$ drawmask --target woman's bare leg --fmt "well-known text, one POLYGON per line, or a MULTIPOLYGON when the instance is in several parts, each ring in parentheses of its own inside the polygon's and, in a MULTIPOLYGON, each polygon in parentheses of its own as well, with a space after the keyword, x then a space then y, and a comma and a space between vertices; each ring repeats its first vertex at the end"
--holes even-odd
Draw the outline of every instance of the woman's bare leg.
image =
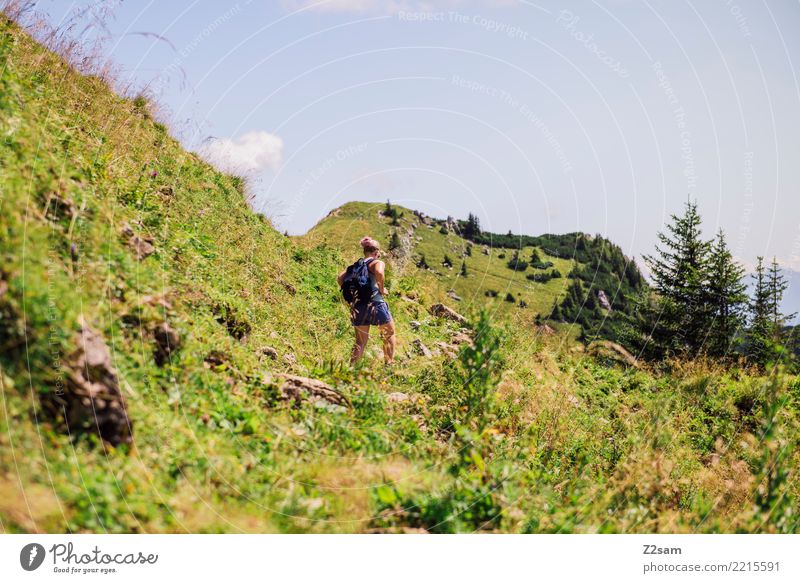
POLYGON ((369 338, 369 326, 354 326, 355 334, 355 342, 352 350, 350 363, 353 364, 359 360, 362 357, 369 338))
POLYGON ((379 327, 383 340, 383 344, 384 358, 386 363, 391 364, 393 361, 396 343, 396 334, 394 322, 392 321, 379 327))

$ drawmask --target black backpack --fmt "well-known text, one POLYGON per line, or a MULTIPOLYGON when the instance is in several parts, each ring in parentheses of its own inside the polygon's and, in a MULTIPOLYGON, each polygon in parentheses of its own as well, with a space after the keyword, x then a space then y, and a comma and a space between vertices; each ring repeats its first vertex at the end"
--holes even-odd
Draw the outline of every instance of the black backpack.
POLYGON ((342 284, 342 293, 344 300, 350 304, 367 302, 371 297, 373 291, 369 271, 369 266, 372 260, 362 258, 347 268, 342 284))

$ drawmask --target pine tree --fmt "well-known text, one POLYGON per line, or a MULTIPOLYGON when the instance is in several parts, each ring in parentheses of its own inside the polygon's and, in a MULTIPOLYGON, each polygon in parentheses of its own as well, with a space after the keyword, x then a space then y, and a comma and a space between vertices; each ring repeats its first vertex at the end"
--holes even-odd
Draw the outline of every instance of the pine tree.
POLYGON ((541 264, 542 262, 541 257, 537 249, 535 248, 534 248, 531 253, 530 262, 533 267, 537 267, 536 266, 541 264))
POLYGON ((420 268, 421 269, 428 269, 429 267, 426 261, 425 255, 421 254, 419 259, 416 263, 416 267, 420 268))
POLYGON ((781 311, 781 305, 785 291, 788 289, 789 284, 785 277, 782 273, 775 257, 773 257, 767 276, 767 286, 769 291, 770 303, 771 320, 777 334, 783 328, 787 321, 794 317, 791 315, 784 315, 781 311))
POLYGON ((390 251, 397 249, 401 247, 401 241, 399 236, 397 232, 395 230, 392 234, 390 241, 389 248, 390 251))
POLYGON ((725 239, 724 233, 720 230, 711 248, 708 265, 709 276, 708 280, 707 299, 713 314, 713 320, 708 335, 708 353, 717 356, 724 356, 729 353, 736 335, 743 326, 745 319, 744 311, 747 303, 746 286, 743 282, 744 269, 734 261, 725 239))
POLYGON ((657 313, 652 315, 664 329, 660 335, 671 339, 670 346, 661 347, 668 352, 672 350, 696 352, 701 349, 712 320, 711 308, 707 301, 708 267, 710 243, 701 238, 701 219, 695 202, 687 201, 683 216, 672 215, 672 223, 667 226, 667 232, 658 232, 659 243, 654 255, 645 256, 644 260, 650 268, 655 289, 660 299, 656 304, 657 313))
POLYGON ((467 277, 467 267, 465 261, 462 261, 461 267, 460 270, 460 275, 463 277, 467 277))
POLYGON ((453 264, 451 258, 446 254, 445 253, 442 263, 442 265, 446 267, 451 268, 453 267, 453 264))
POLYGON ((770 358, 773 336, 772 314, 773 316, 772 301, 767 275, 763 262, 763 257, 759 256, 757 260, 756 270, 752 275, 754 282, 754 287, 749 307, 750 319, 747 337, 747 355, 755 363, 764 366, 770 358))

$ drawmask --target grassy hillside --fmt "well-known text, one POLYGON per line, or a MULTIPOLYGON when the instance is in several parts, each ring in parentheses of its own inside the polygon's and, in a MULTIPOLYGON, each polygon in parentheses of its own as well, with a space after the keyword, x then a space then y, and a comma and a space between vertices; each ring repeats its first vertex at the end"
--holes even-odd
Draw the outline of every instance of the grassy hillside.
POLYGON ((424 223, 409 209, 393 205, 398 215, 396 220, 383 215, 385 204, 350 202, 333 211, 301 239, 307 245, 326 244, 340 250, 345 257, 356 256, 359 250, 357 243, 361 236, 369 234, 379 240, 385 250, 389 249, 393 232, 397 233, 406 248, 401 251, 407 258, 408 267, 402 274, 415 277, 419 287, 429 291, 432 300, 454 302, 446 293, 451 289, 462 299, 459 308, 468 311, 482 307, 502 316, 509 315, 530 322, 536 314, 548 315, 553 306, 554 301, 562 297, 569 283, 566 277, 574 265, 573 261, 550 256, 540 248, 525 245, 517 250, 521 258, 527 260, 536 248, 544 261, 554 264, 546 269, 529 269, 516 271, 507 267, 514 251, 508 249, 472 244, 453 230, 442 229, 439 222, 424 223), (555 268, 563 276, 542 283, 528 280, 525 275, 536 273, 550 273, 555 268), (414 269, 423 256, 428 269, 414 269), (444 265, 445 255, 450 259, 451 266, 444 265), (461 271, 462 263, 466 264, 466 276, 461 271))
POLYGON ((544 333, 531 322, 561 290, 558 280, 545 285, 549 298, 476 247, 466 278, 458 278, 457 239, 427 229, 412 254, 423 251, 430 266, 443 276, 390 266, 391 301, 400 336, 399 363, 387 370, 373 352, 356 371, 346 365, 351 333, 334 275, 354 258, 350 242, 368 232, 387 239, 389 226, 364 204, 343 207, 354 214, 347 231, 334 221, 324 222, 298 245, 248 209, 241 180, 219 173, 182 148, 150 114, 146 100, 118 98, 100 79, 79 75, 5 19, 0 20, 0 368, 0 526, 4 532, 332 532, 408 531, 599 532, 789 532, 797 529, 800 382, 779 372, 770 380, 740 369, 725 370, 708 363, 671 363, 666 374, 647 371, 588 356, 579 345, 544 333), (134 427, 132 443, 101 441, 91 423, 65 423, 59 401, 78 373, 110 386, 116 377, 134 427), (346 397, 350 407, 320 401, 297 404, 280 399, 275 375, 288 372, 323 380, 346 397), (465 300, 453 306, 471 316, 469 327, 429 316, 428 308, 452 287, 465 300), (109 349, 110 365, 87 357, 87 328, 109 349), (529 308, 484 298, 485 285, 504 293, 506 287, 529 308), (476 315, 483 302, 515 318, 497 318, 494 328, 476 315), (448 345, 429 359, 416 353, 411 343, 418 339, 429 346, 448 345), (438 266, 444 245, 452 245, 453 272, 438 266), (466 332, 475 338, 475 347, 448 348, 466 332))

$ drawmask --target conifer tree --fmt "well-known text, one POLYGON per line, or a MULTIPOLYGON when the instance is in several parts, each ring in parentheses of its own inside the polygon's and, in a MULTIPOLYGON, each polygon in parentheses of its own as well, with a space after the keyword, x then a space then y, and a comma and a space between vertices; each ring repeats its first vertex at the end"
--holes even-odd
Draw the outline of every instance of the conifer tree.
POLYGON ((762 366, 766 364, 770 357, 773 337, 772 331, 773 327, 771 318, 773 314, 772 303, 768 278, 763 262, 763 257, 759 256, 757 260, 756 270, 752 275, 754 286, 749 307, 750 319, 747 337, 747 354, 752 361, 762 366))
POLYGON ((390 241, 389 248, 390 251, 397 249, 401 247, 401 243, 400 238, 397 232, 395 230, 392 234, 390 241))
POLYGON ((462 261, 460 271, 460 275, 463 277, 467 277, 467 267, 465 261, 462 261))
POLYGON ((745 323, 745 310, 747 302, 746 287, 742 280, 744 269, 735 262, 725 240, 724 233, 720 230, 711 248, 708 264, 708 277, 707 300, 710 306, 713 318, 708 334, 707 348, 709 353, 716 356, 725 356, 731 349, 735 336, 745 323))
POLYGON ((658 232, 659 243, 656 247, 655 254, 643 257, 650 268, 655 289, 660 297, 656 304, 657 313, 653 314, 663 329, 659 335, 670 339, 671 346, 661 347, 666 351, 695 352, 701 349, 711 322, 712 314, 707 300, 708 266, 710 243, 702 239, 701 220, 696 204, 688 200, 683 216, 672 215, 672 223, 667 226, 667 232, 658 232))
POLYGON ((466 239, 470 240, 478 237, 481 233, 480 225, 478 217, 469 212, 467 220, 464 224, 462 231, 462 236, 466 239))
POLYGON ((773 257, 767 276, 767 286, 769 291, 770 303, 771 320, 777 335, 789 319, 793 317, 792 315, 784 315, 781 311, 781 305, 785 291, 788 289, 788 282, 782 273, 775 257, 773 257))

